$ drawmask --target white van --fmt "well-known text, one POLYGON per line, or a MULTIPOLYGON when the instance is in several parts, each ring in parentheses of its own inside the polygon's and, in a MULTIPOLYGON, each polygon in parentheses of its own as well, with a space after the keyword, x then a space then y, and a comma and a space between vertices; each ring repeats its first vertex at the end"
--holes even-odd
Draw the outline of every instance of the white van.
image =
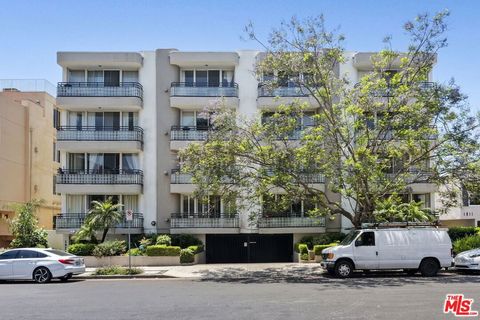
POLYGON ((337 246, 322 250, 322 267, 331 274, 344 278, 351 276, 354 270, 371 270, 402 269, 411 275, 420 271, 423 276, 435 276, 440 269, 452 266, 452 243, 446 229, 411 227, 407 228, 361 229, 353 231, 337 246))

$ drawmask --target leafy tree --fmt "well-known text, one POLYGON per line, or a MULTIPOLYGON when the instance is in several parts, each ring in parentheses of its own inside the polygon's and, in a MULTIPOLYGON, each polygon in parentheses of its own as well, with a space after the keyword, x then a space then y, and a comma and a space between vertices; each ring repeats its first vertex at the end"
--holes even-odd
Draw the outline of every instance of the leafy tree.
POLYGON ((104 242, 110 228, 114 227, 117 224, 123 220, 123 213, 120 209, 124 206, 121 204, 114 204, 110 196, 106 201, 92 201, 93 208, 87 214, 84 224, 76 234, 74 238, 76 241, 89 239, 95 243, 96 241, 95 233, 101 230, 103 231, 100 243, 104 242))
POLYGON ((38 227, 38 220, 36 213, 40 206, 41 206, 44 201, 35 199, 25 203, 11 205, 11 208, 14 210, 15 214, 14 218, 8 221, 10 230, 14 238, 10 244, 10 247, 14 248, 29 247, 48 247, 47 236, 47 232, 42 228, 38 227))
POLYGON ((246 28, 249 37, 264 46, 265 54, 256 67, 257 77, 277 71, 277 76, 261 84, 274 95, 278 87, 293 86, 301 93, 310 97, 308 101, 297 99, 274 110, 254 117, 242 117, 220 105, 206 108, 213 127, 204 143, 190 145, 181 152, 183 171, 191 174, 197 186, 196 195, 201 198, 211 194, 237 198, 239 207, 246 208, 255 216, 261 212, 262 199, 272 198, 275 190, 282 189, 283 196, 270 204, 275 209, 281 211, 293 203, 301 200, 320 205, 309 210, 310 215, 345 216, 357 227, 364 222, 393 218, 383 213, 385 201, 390 201, 403 219, 430 219, 424 214, 420 214, 418 204, 412 203, 400 206, 400 195, 409 194, 409 185, 418 182, 447 185, 460 181, 459 173, 470 174, 479 162, 478 133, 478 120, 470 114, 465 97, 453 82, 446 84, 426 82, 436 60, 437 52, 448 44, 445 37, 447 11, 432 16, 421 15, 403 26, 410 39, 409 47, 401 53, 391 49, 390 39, 386 39, 386 48, 370 57, 371 71, 362 76, 357 84, 351 83, 341 64, 352 58, 343 48, 344 37, 334 30, 328 30, 322 16, 301 21, 294 18, 273 30, 266 44, 258 39, 252 25, 246 28), (300 119, 311 116, 313 124, 302 127, 300 119), (325 177, 327 188, 318 186, 319 177, 325 177), (313 116, 308 113, 312 109, 317 110, 313 116), (414 211, 408 215, 405 209, 414 211))

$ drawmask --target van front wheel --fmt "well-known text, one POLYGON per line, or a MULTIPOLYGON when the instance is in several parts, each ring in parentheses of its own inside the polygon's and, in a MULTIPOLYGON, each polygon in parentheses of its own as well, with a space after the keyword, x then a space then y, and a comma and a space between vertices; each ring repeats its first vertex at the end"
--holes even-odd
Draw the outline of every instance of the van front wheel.
POLYGON ((431 277, 436 276, 440 268, 436 260, 432 258, 425 258, 421 263, 419 268, 422 276, 429 277, 431 277))
POLYGON ((353 264, 346 260, 343 261, 340 261, 336 263, 335 268, 335 275, 338 277, 343 278, 347 278, 351 276, 353 272, 353 264))

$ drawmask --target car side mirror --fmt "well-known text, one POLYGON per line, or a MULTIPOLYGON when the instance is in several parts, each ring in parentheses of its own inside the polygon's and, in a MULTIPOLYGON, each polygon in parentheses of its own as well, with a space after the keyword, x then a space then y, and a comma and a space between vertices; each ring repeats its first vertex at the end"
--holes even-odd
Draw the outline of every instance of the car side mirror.
POLYGON ((355 242, 355 246, 358 247, 358 246, 362 246, 362 240, 361 239, 357 239, 355 242))

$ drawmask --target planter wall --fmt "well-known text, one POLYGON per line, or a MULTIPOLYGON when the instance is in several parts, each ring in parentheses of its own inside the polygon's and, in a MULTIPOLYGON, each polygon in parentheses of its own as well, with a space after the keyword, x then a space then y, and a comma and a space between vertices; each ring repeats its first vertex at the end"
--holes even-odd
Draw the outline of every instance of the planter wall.
MULTIPOLYGON (((131 262, 132 266, 138 267, 147 266, 176 266, 181 265, 179 256, 131 256, 131 262)), ((86 267, 98 267, 118 265, 119 266, 128 266, 128 256, 121 256, 103 257, 99 258, 92 256, 84 256, 86 267)), ((192 264, 205 263, 205 253, 203 252, 195 255, 194 263, 192 264)))

